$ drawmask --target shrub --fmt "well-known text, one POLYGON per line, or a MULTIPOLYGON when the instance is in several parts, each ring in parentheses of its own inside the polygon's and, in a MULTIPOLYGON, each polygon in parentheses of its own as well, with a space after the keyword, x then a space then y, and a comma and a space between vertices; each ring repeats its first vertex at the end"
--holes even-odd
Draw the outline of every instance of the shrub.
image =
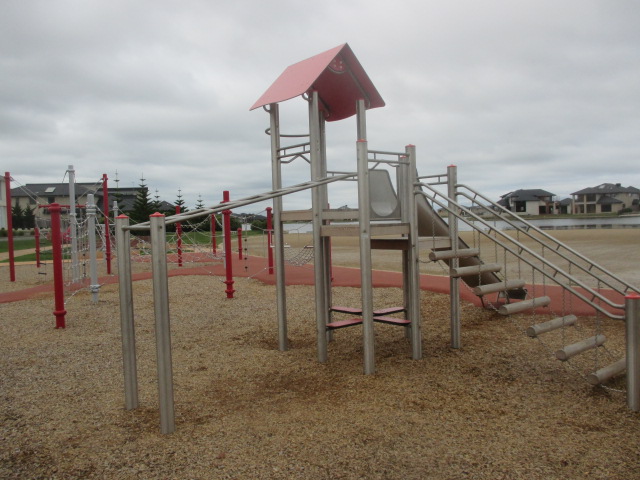
POLYGON ((4 228, 0 228, 0 237, 7 237, 8 235, 8 234, 7 230, 3 227, 4 228))

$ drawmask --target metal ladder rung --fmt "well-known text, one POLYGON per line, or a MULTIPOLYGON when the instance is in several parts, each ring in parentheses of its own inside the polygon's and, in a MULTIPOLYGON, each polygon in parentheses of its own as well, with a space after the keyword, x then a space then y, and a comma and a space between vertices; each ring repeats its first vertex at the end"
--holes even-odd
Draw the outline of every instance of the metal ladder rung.
POLYGON ((472 290, 475 295, 480 296, 486 295, 492 293, 501 292, 524 287, 526 281, 518 279, 519 280, 513 280, 502 282, 490 284, 475 286, 472 290))
POLYGON ((558 360, 565 361, 585 351, 596 348, 604 344, 606 340, 606 336, 601 334, 597 335, 576 343, 568 345, 557 351, 555 355, 558 360))
POLYGON ((623 358, 590 374, 586 376, 587 381, 592 385, 598 385, 604 383, 613 377, 621 373, 626 370, 626 359, 624 356, 623 358))
POLYGON ((533 325, 527 328, 526 333, 529 337, 534 338, 541 334, 549 332, 565 326, 571 326, 575 324, 578 318, 574 315, 568 315, 566 316, 560 317, 538 324, 533 325))
POLYGON ((508 315, 521 312, 527 310, 534 308, 547 306, 552 302, 549 296, 544 296, 519 302, 506 304, 499 307, 498 313, 502 315, 508 315))
POLYGON ((429 260, 434 261, 446 260, 454 258, 465 258, 478 256, 481 250, 473 248, 469 248, 467 249, 449 250, 433 251, 429 253, 429 260))
POLYGON ((456 268, 451 270, 450 276, 455 278, 463 276, 471 275, 475 275, 483 273, 492 272, 499 272, 502 267, 498 264, 493 263, 489 264, 484 264, 473 266, 462 267, 456 268))

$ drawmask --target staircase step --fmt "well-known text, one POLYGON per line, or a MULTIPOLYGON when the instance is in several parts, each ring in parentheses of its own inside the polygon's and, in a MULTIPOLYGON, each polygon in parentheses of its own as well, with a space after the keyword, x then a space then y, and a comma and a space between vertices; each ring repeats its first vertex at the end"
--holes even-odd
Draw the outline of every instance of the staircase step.
POLYGON ((360 308, 356 308, 341 306, 335 306, 330 308, 330 311, 334 312, 341 313, 356 315, 361 315, 362 313, 362 309, 360 308))
POLYGON ((590 384, 594 385, 598 385, 604 383, 611 378, 621 373, 626 370, 626 358, 622 358, 614 363, 604 367, 591 374, 587 375, 587 380, 590 384))
POLYGON ((329 330, 333 330, 362 324, 363 321, 362 318, 354 318, 350 319, 332 322, 327 324, 326 327, 329 330))
POLYGON ((486 294, 501 292, 524 287, 526 281, 518 279, 519 280, 512 280, 491 284, 477 286, 472 289, 473 293, 478 296, 488 295, 486 294))
POLYGON ((465 258, 478 256, 481 250, 472 248, 466 248, 468 249, 448 250, 433 251, 429 253, 429 260, 434 261, 447 260, 455 258, 465 258))
POLYGON ((378 316, 380 317, 375 317, 372 319, 376 322, 384 323, 393 325, 402 326, 407 326, 411 324, 411 321, 407 319, 403 319, 384 316, 378 316))
POLYGON ((605 335, 599 334, 584 340, 564 347, 556 352, 556 358, 562 361, 566 361, 582 352, 598 347, 605 343, 606 339, 605 335))
POLYGON ((508 315, 520 312, 539 307, 543 307, 549 305, 551 301, 550 297, 544 296, 540 297, 513 303, 506 304, 499 307, 498 313, 502 315, 508 315))
POLYGON ((379 316, 383 316, 396 313, 402 313, 406 311, 407 310, 403 307, 387 307, 389 308, 378 309, 373 311, 373 315, 374 317, 379 316))
POLYGON ((502 266, 498 264, 494 263, 484 264, 474 266, 460 267, 451 270, 450 276, 455 278, 470 275, 478 275, 483 273, 492 272, 497 272, 501 270, 502 266))
POLYGON ((565 326, 570 326, 575 324, 578 318, 574 315, 568 315, 566 316, 560 317, 538 324, 533 325, 527 328, 526 332, 529 337, 534 338, 541 334, 549 332, 565 326))

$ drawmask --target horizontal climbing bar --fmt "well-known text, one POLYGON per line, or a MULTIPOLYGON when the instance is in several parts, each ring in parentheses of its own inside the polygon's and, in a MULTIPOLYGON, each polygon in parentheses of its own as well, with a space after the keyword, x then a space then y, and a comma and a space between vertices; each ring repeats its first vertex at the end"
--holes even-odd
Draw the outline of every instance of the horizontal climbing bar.
POLYGON ((472 290, 475 295, 479 296, 488 295, 486 294, 501 292, 522 288, 525 286, 525 281, 520 279, 516 280, 511 280, 492 284, 482 285, 473 288, 472 290))
POLYGON ((450 276, 455 278, 470 275, 477 275, 482 273, 493 272, 498 272, 502 269, 501 265, 494 263, 487 264, 483 264, 474 266, 461 267, 457 268, 451 270, 450 276))
POLYGON ((587 381, 592 385, 598 385, 604 383, 610 379, 626 370, 626 358, 623 358, 590 374, 586 376, 587 381))
POLYGON ((499 307, 498 313, 502 315, 509 315, 517 313, 535 308, 548 306, 552 302, 549 296, 540 297, 513 303, 506 304, 499 307))
POLYGON ((447 260, 455 258, 465 258, 478 256, 481 250, 474 248, 466 248, 468 249, 449 250, 433 251, 429 253, 429 260, 434 261, 447 260))
POLYGON ((575 324, 578 318, 574 315, 566 315, 568 316, 558 317, 553 319, 539 324, 533 325, 527 328, 526 333, 529 337, 534 338, 541 334, 545 333, 567 326, 571 326, 575 324))
POLYGON ((568 345, 557 351, 555 355, 558 360, 565 361, 585 351, 596 348, 604 344, 606 340, 606 336, 601 334, 597 335, 576 343, 568 345))

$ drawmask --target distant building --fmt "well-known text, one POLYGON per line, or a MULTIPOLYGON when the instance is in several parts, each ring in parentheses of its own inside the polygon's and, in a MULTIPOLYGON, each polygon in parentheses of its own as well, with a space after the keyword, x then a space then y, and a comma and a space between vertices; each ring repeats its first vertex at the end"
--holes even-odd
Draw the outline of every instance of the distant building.
POLYGON ((630 209, 636 212, 640 211, 640 189, 631 186, 627 187, 622 187, 620 183, 615 184, 605 183, 595 187, 591 187, 580 190, 571 194, 574 205, 574 213, 581 214, 616 213, 624 209, 630 209))
POLYGON ((501 198, 497 203, 507 209, 515 213, 533 215, 541 215, 554 213, 554 200, 555 194, 541 189, 520 189, 501 196, 501 198))
MULTIPOLYGON (((23 209, 29 208, 33 210, 37 219, 49 220, 49 213, 45 205, 57 203, 68 208, 70 200, 68 183, 39 183, 37 184, 28 184, 11 189, 12 203, 18 202, 19 206, 23 209)), ((125 213, 130 211, 141 187, 133 187, 131 188, 108 188, 109 211, 113 210, 113 202, 118 201, 118 210, 125 213)), ((103 203, 103 192, 101 183, 75 183, 76 205, 84 206, 86 202, 86 195, 92 193, 97 207, 101 212, 105 210, 103 203)))

